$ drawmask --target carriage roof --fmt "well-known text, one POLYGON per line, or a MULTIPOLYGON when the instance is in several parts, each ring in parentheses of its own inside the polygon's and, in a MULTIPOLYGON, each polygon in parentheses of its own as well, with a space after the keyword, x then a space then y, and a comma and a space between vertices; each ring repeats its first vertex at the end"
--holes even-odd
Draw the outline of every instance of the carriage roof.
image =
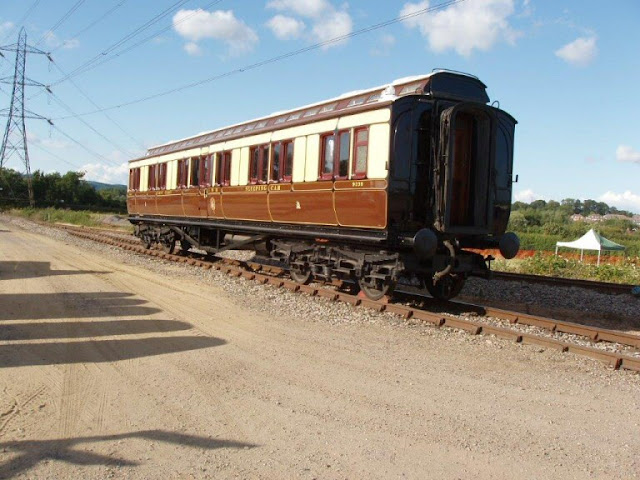
POLYGON ((458 100, 470 100, 487 103, 489 99, 486 93, 486 86, 476 77, 466 74, 444 70, 438 70, 428 74, 397 79, 389 84, 368 89, 348 92, 337 97, 290 110, 273 113, 267 116, 213 130, 182 139, 169 142, 149 148, 143 159, 182 150, 200 147, 245 136, 279 129, 361 111, 375 109, 391 103, 401 97, 414 94, 443 97, 458 100))

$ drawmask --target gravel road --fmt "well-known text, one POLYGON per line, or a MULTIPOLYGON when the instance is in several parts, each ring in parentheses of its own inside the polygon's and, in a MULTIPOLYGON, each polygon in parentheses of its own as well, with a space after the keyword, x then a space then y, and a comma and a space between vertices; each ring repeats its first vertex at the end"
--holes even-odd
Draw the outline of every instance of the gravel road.
POLYGON ((45 227, 24 231, 25 221, 0 218, 0 477, 51 479, 155 478, 448 479, 640 479, 640 375, 612 370, 593 360, 494 339, 404 322, 399 318, 278 290, 210 271, 160 261, 74 238, 45 227))

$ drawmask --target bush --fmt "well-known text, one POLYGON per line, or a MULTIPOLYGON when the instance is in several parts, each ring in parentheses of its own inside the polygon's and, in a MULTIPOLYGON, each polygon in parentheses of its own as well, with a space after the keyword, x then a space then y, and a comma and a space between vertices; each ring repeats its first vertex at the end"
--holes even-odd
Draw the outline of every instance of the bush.
POLYGON ((509 271, 518 273, 591 280, 618 283, 632 284, 636 285, 640 284, 640 257, 622 257, 616 264, 603 263, 599 266, 582 262, 578 260, 548 253, 536 252, 532 257, 510 260, 499 259, 494 262, 493 269, 500 271, 509 271))
POLYGON ((100 221, 100 215, 87 211, 75 211, 51 208, 41 209, 36 209, 27 208, 23 209, 13 209, 8 212, 12 215, 20 216, 37 221, 52 223, 66 223, 76 225, 93 227, 102 225, 100 221))

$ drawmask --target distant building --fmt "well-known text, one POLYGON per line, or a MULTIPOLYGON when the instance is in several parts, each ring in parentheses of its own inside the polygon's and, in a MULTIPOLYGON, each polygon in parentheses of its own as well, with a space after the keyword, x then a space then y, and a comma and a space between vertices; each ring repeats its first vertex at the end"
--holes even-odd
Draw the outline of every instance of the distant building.
POLYGON ((603 216, 599 214, 595 213, 593 213, 585 217, 585 221, 591 223, 595 223, 603 221, 603 216))
POLYGON ((614 219, 625 220, 631 220, 631 218, 627 216, 620 214, 607 214, 603 216, 604 221, 605 220, 610 220, 614 219))
POLYGON ((634 215, 633 217, 629 217, 625 215, 619 214, 610 214, 602 215, 595 213, 593 213, 585 217, 585 216, 581 214, 574 214, 570 216, 571 221, 575 222, 598 223, 607 220, 629 220, 639 225, 640 225, 640 215, 634 215))

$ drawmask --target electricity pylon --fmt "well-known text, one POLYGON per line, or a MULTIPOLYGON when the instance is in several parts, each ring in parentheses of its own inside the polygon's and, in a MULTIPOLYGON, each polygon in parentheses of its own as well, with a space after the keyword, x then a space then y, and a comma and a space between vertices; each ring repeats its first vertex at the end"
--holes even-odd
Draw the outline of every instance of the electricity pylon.
POLYGON ((0 169, 4 167, 11 155, 15 153, 21 158, 23 164, 28 186, 29 203, 31 207, 35 205, 30 168, 25 123, 25 118, 32 118, 45 120, 51 124, 51 120, 34 113, 25 108, 25 86, 35 86, 44 88, 50 92, 49 87, 25 77, 25 70, 27 54, 44 54, 51 62, 52 60, 48 53, 28 45, 26 41, 26 32, 24 27, 20 30, 17 43, 0 47, 0 55, 4 57, 2 51, 16 51, 15 66, 13 78, 9 77, 0 79, 0 83, 13 84, 10 107, 0 111, 0 115, 7 115, 8 119, 0 151, 0 169))

